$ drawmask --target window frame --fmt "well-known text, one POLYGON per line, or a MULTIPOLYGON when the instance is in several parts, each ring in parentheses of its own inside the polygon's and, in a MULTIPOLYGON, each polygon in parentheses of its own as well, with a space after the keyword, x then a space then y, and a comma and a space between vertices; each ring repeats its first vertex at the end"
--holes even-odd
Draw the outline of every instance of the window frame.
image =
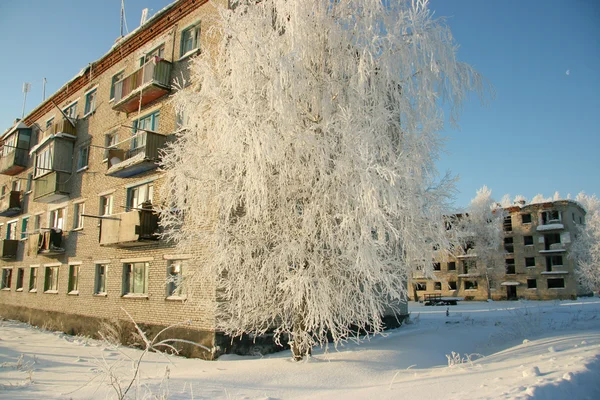
POLYGON ((68 288, 67 293, 69 295, 79 295, 79 287, 80 267, 80 263, 74 263, 69 265, 68 288))
POLYGON ((19 219, 12 219, 14 220, 7 221, 6 224, 6 240, 17 240, 18 234, 18 228, 17 230, 18 224, 19 219))
POLYGON ((547 288, 550 289, 564 289, 565 287, 565 282, 564 278, 560 277, 561 278, 548 278, 547 281, 547 288), (560 286, 554 284, 559 284, 557 283, 562 282, 562 285, 560 286), (552 281, 552 286, 551 284, 552 281))
POLYGON ((148 275, 150 263, 146 261, 144 262, 128 262, 123 264, 123 274, 122 297, 148 297, 148 275), (143 277, 142 287, 143 285, 142 291, 136 291, 136 283, 135 281, 136 269, 143 268, 143 272, 139 275, 143 277))
POLYGON ((94 113, 96 108, 97 92, 98 87, 96 86, 88 91, 84 94, 85 98, 84 114, 84 118, 94 113))
POLYGON ((197 21, 182 29, 180 39, 180 51, 179 60, 184 59, 197 52, 200 51, 201 27, 201 21, 197 21), (191 33, 189 39, 185 37, 189 33, 191 33), (189 42, 189 50, 188 47, 187 42, 189 42))
POLYGON ((30 293, 37 292, 37 285, 38 275, 39 271, 38 266, 32 266, 30 267, 29 280, 29 284, 28 288, 30 293))
POLYGON ((166 295, 166 299, 184 299, 187 297, 183 287, 184 277, 184 272, 187 267, 187 259, 172 259, 167 261, 166 295), (179 267, 179 270, 175 275, 172 271, 174 267, 179 267))
POLYGON ((96 296, 107 296, 106 284, 106 280, 108 267, 108 263, 96 263, 95 266, 94 292, 93 294, 96 296), (102 268, 104 272, 100 273, 100 271, 102 268))
POLYGON ((63 113, 68 117, 72 119, 77 119, 77 107, 79 99, 77 99, 66 106, 62 109, 63 113))
POLYGON ((59 281, 60 267, 59 265, 54 265, 50 266, 45 266, 44 277, 44 293, 58 293, 59 286, 58 285, 59 281))
POLYGON ((91 145, 88 144, 81 146, 78 148, 77 155, 78 153, 77 162, 77 167, 76 172, 80 172, 89 168, 89 160, 90 146, 91 145))
POLYGON ((26 240, 28 237, 28 231, 27 233, 30 217, 28 214, 27 216, 23 216, 21 219, 21 235, 20 239, 22 240, 26 240))
POLYGON ((0 282, 0 290, 10 291, 12 287, 13 267, 3 267, 2 270, 2 274, 0 282))
POLYGON ((111 84, 109 96, 109 102, 110 102, 114 101, 115 95, 115 87, 116 83, 124 79, 125 77, 125 70, 123 69, 119 71, 112 75, 111 80, 111 84))
POLYGON ((73 226, 72 230, 82 230, 84 227, 84 220, 85 218, 83 214, 85 213, 85 203, 84 201, 81 201, 73 203, 73 226))
POLYGON ((139 210, 144 202, 149 201, 153 204, 154 196, 154 181, 146 182, 135 186, 127 187, 126 210, 129 211, 139 210), (143 198, 139 195, 141 187, 144 187, 144 194, 143 198))

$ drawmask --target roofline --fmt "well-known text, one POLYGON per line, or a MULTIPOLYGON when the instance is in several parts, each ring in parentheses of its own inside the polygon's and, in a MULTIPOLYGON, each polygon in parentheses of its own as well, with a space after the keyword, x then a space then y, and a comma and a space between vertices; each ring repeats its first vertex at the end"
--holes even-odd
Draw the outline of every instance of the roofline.
POLYGON ((135 30, 131 34, 119 39, 118 44, 114 45, 105 55, 98 60, 91 63, 78 74, 59 89, 51 96, 40 104, 22 120, 29 127, 54 107, 53 103, 60 104, 73 94, 92 82, 92 80, 145 45, 156 37, 172 28, 177 22, 201 6, 209 2, 209 0, 177 0, 155 14, 143 25, 135 30), (143 35, 150 30, 153 35, 143 35))

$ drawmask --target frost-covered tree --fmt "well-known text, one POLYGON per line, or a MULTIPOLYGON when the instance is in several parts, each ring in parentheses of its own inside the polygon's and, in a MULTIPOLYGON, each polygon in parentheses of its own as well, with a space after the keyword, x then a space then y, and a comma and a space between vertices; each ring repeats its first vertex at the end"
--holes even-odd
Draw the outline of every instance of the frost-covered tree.
POLYGON ((581 204, 586 211, 585 224, 576 235, 576 239, 573 243, 570 254, 576 263, 576 274, 581 285, 585 288, 594 291, 600 290, 600 200, 594 195, 590 196, 582 192, 577 195, 575 200, 581 204))
POLYGON ((329 335, 337 343, 356 336, 356 327, 378 332, 383 329, 381 314, 405 298, 407 277, 416 267, 431 272, 434 250, 448 246, 442 219, 446 199, 453 189, 452 179, 438 177, 434 164, 443 143, 438 133, 443 125, 442 103, 448 105, 453 120, 469 91, 485 92, 485 82, 471 67, 456 60, 456 45, 444 21, 433 19, 427 0, 401 1, 262 0, 236 2, 236 7, 220 10, 217 48, 208 48, 191 63, 191 87, 175 95, 176 109, 190 118, 164 158, 166 205, 161 216, 165 234, 186 251, 208 247, 195 273, 218 280, 218 328, 232 335, 264 333, 273 329, 276 339, 288 334, 295 359, 308 354, 312 346, 327 343, 329 335))
POLYGON ((484 185, 472 200, 467 211, 457 222, 457 236, 464 249, 472 246, 473 250, 471 254, 476 260, 476 270, 468 273, 474 273, 485 278, 488 298, 491 298, 490 282, 504 274, 504 252, 502 248, 504 235, 502 229, 505 212, 492 197, 492 192, 484 185))

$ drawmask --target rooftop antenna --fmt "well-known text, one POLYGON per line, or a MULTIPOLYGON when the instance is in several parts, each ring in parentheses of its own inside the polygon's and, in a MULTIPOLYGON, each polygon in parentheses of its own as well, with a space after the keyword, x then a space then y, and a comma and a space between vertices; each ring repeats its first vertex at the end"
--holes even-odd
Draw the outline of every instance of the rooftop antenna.
POLYGON ((123 37, 124 35, 124 27, 128 32, 128 29, 126 20, 125 11, 124 0, 121 0, 121 9, 120 22, 121 20, 120 27, 120 37, 123 37))
POLYGON ((46 89, 46 85, 47 81, 45 77, 43 79, 43 101, 45 101, 46 95, 45 91, 46 89))
POLYGON ((31 87, 31 83, 25 82, 24 81, 22 91, 24 95, 24 98, 22 112, 22 117, 20 118, 24 118, 25 107, 26 103, 27 93, 30 91, 31 87))
POLYGON ((148 14, 148 8, 144 8, 142 11, 140 23, 140 26, 144 24, 147 20, 148 14))

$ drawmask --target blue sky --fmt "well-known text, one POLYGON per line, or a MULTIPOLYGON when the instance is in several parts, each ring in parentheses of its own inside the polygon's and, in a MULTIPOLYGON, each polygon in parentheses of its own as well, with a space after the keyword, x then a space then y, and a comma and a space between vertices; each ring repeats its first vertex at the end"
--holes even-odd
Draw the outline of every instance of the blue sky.
MULTIPOLYGON (((449 128, 443 133, 448 137, 447 150, 438 164, 441 172, 448 170, 460 177, 455 203, 458 207, 465 206, 483 184, 489 186, 498 200, 506 193, 523 195, 529 199, 538 193, 550 196, 557 190, 564 196, 582 191, 600 194, 600 125, 597 120, 600 110, 600 2, 595 0, 515 0, 493 1, 469 0, 431 0, 430 5, 437 17, 445 16, 459 45, 459 58, 477 68, 495 86, 496 98, 483 107, 475 97, 465 104, 458 129, 449 128)), ((0 0, 0 43, 5 55, 0 66, 0 82, 3 92, 0 102, 0 131, 10 127, 15 117, 20 117, 23 99, 22 82, 32 82, 32 89, 28 96, 26 114, 42 101, 42 78, 47 77, 46 95, 52 94, 90 62, 97 60, 110 48, 119 34, 120 0, 89 1, 73 0, 23 0, 18 2, 0 0)), ((170 0, 125 0, 129 31, 138 27, 142 8, 150 8, 150 16, 169 4, 170 0)))

